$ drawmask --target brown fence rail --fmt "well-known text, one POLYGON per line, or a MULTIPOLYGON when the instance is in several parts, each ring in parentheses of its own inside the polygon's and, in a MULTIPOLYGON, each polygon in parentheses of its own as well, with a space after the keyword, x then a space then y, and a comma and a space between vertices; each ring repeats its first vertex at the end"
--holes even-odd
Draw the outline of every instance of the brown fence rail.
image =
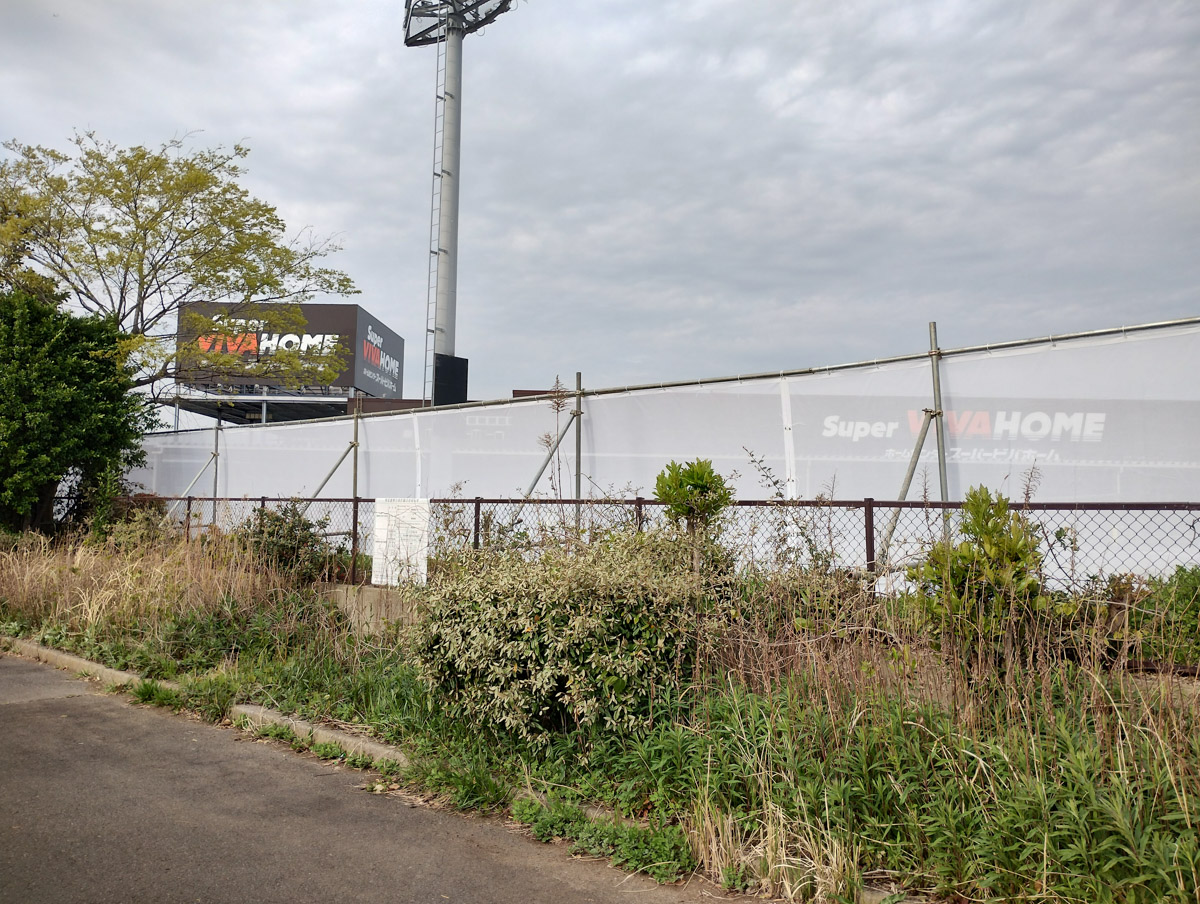
MULTIPOLYGON (((958 536, 962 504, 919 501, 885 501, 870 499, 801 501, 742 500, 724 511, 714 528, 715 536, 743 567, 773 568, 811 565, 893 575, 925 556, 932 545, 944 536, 958 536)), ((1166 575, 1179 566, 1200 565, 1200 503, 1014 503, 1041 535, 1046 582, 1066 589, 1114 574, 1166 575)), ((652 499, 515 499, 481 498, 433 498, 433 553, 498 544, 539 545, 562 542, 567 538, 589 540, 614 531, 640 531, 667 525, 666 506, 652 499)), ((257 510, 281 511, 287 505, 300 505, 334 554, 349 562, 344 579, 365 580, 361 553, 371 554, 375 499, 336 498, 307 501, 274 498, 138 497, 129 504, 153 505, 168 514, 188 538, 213 531, 229 532, 248 522, 257 510)))

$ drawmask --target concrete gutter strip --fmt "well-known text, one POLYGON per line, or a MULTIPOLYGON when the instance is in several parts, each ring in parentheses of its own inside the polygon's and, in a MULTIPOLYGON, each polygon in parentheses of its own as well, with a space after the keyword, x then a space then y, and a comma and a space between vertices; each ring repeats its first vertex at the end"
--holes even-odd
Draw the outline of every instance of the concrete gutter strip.
MULTIPOLYGON (((390 761, 403 768, 409 764, 408 758, 400 749, 345 731, 327 728, 260 706, 248 704, 240 704, 232 706, 228 717, 236 723, 241 722, 251 729, 271 724, 289 728, 298 736, 311 738, 314 743, 337 743, 347 754, 372 757, 376 761, 390 761)), ((73 672, 81 676, 97 678, 106 684, 121 686, 132 685, 148 680, 134 673, 105 667, 75 655, 50 648, 20 638, 0 637, 0 650, 5 646, 22 656, 73 672)), ((159 685, 179 691, 181 687, 178 683, 167 680, 156 680, 159 685)))
MULTIPOLYGON (((88 677, 96 677, 105 683, 118 686, 138 683, 145 679, 134 673, 109 668, 71 654, 39 645, 30 641, 18 638, 0 638, 0 642, 6 643, 11 649, 24 657, 38 661, 88 677)), ((159 682, 169 686, 170 682, 159 682)))
POLYGON ((252 729, 268 725, 278 725, 288 727, 299 737, 309 737, 315 743, 336 743, 349 755, 368 756, 377 761, 391 761, 401 767, 407 766, 409 762, 407 756, 397 748, 340 730, 327 728, 260 706, 249 704, 238 704, 230 708, 229 717, 237 723, 241 723, 252 729))

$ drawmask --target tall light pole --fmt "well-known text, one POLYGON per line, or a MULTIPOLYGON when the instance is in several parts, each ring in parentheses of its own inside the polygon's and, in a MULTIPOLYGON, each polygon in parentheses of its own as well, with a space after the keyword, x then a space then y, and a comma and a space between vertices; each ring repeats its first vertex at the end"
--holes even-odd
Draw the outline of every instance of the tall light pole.
POLYGON ((511 8, 512 0, 406 0, 405 37, 406 46, 437 45, 438 52, 430 255, 427 307, 424 400, 433 405, 466 401, 467 360, 455 356, 457 290, 459 181, 461 152, 462 50, 465 35, 478 31, 511 8))

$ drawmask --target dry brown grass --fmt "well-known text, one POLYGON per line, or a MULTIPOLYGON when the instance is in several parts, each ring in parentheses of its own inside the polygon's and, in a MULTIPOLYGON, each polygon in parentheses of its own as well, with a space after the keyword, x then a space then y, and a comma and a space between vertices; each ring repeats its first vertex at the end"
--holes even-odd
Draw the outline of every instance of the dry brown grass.
POLYGON ((157 542, 137 544, 54 542, 31 534, 9 549, 0 549, 0 598, 11 612, 37 624, 52 621, 74 629, 103 621, 152 628, 166 614, 231 607, 245 609, 271 601, 286 582, 228 537, 210 537, 200 541, 165 538, 157 542))

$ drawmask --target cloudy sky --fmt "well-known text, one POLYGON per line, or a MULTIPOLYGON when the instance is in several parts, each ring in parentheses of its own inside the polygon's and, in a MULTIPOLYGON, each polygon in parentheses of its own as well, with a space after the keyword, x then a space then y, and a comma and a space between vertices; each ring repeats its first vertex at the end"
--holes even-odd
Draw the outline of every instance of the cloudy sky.
MULTIPOLYGON (((1200 315, 1200 4, 1192 0, 846 0, 528 0, 466 43, 457 353, 470 359, 471 397, 492 398, 584 374, 585 386, 600 387, 808 367, 923 351, 932 319, 946 348, 1200 315)), ((120 144, 155 144, 190 133, 195 147, 244 142, 252 149, 245 186, 278 208, 291 228, 336 235, 345 249, 333 259, 362 289, 357 301, 407 338, 406 395, 420 396, 430 198, 435 50, 403 47, 401 0, 4 0, 0 10, 0 137, 67 149, 74 130, 91 130, 120 144)))

